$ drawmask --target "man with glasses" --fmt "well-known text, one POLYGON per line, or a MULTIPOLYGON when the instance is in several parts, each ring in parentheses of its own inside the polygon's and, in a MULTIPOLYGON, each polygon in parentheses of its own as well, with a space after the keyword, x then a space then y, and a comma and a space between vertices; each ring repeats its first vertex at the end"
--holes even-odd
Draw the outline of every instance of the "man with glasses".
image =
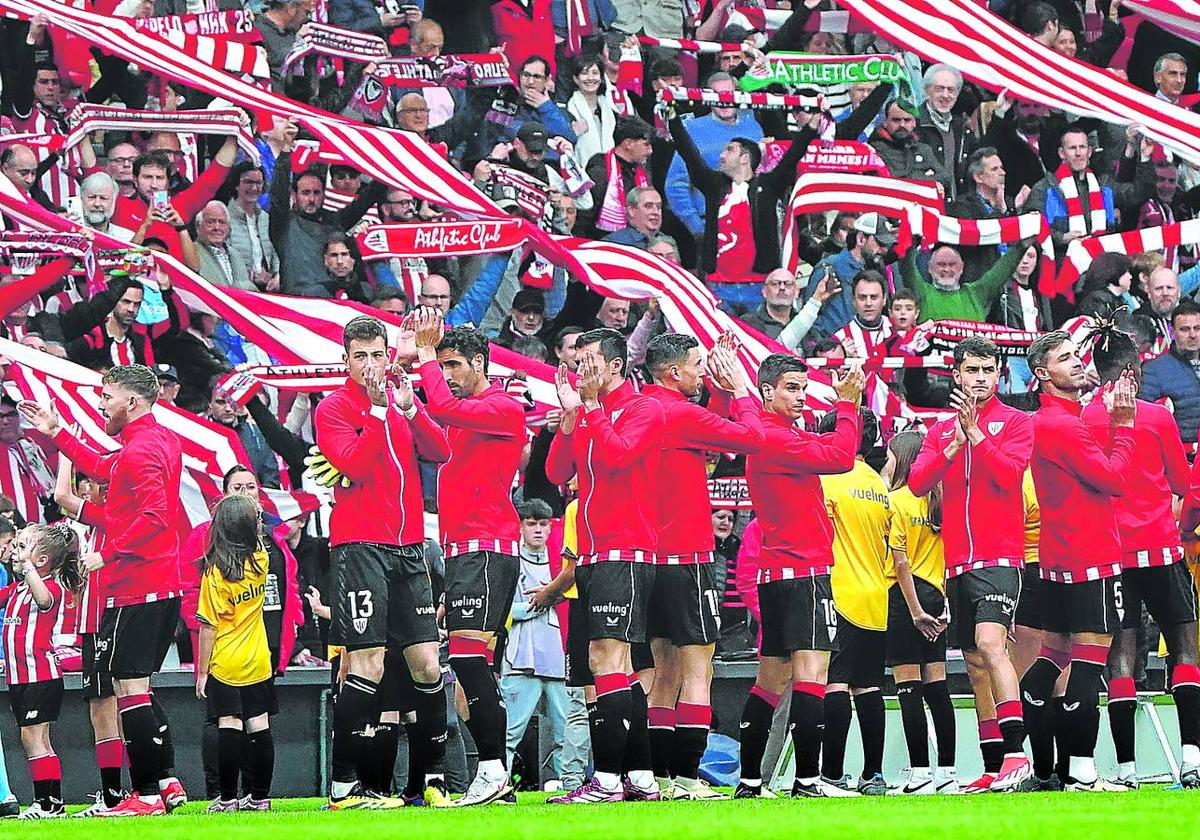
POLYGON ((119 189, 119 195, 123 197, 132 197, 136 191, 133 173, 133 164, 139 154, 138 149, 130 143, 122 142, 113 146, 108 152, 106 159, 105 171, 113 178, 119 189))
POLYGON ((763 303, 756 309, 741 317, 742 322, 776 340, 785 326, 792 320, 798 293, 798 284, 796 279, 787 269, 779 268, 768 273, 762 286, 763 303))
POLYGON ((24 437, 16 404, 9 396, 4 395, 0 397, 0 493, 14 502, 16 510, 27 523, 44 523, 43 497, 53 489, 53 480, 41 451, 36 445, 24 437))
POLYGON ((507 87, 499 89, 499 93, 482 115, 473 114, 470 119, 478 128, 473 138, 468 142, 464 162, 471 165, 463 167, 469 172, 474 163, 489 156, 498 143, 512 143, 522 125, 529 120, 541 123, 550 137, 561 136, 573 144, 578 139, 571 127, 571 119, 565 110, 557 105, 550 97, 551 69, 548 59, 536 55, 528 58, 520 65, 517 88, 507 87))
POLYGON ((444 276, 437 274, 431 274, 421 283, 421 290, 418 296, 418 301, 420 305, 433 307, 444 314, 449 310, 452 297, 449 281, 444 276))

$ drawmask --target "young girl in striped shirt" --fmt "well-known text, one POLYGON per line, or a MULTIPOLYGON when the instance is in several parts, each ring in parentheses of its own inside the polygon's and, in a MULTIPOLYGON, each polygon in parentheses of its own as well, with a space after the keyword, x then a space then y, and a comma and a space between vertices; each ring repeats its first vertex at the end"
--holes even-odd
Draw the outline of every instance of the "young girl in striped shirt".
POLYGON ((11 705, 27 757, 34 788, 34 803, 19 815, 23 819, 39 819, 65 816, 61 788, 62 767, 50 741, 50 725, 57 720, 64 693, 61 667, 54 651, 53 638, 60 628, 65 608, 83 587, 78 570, 79 539, 71 527, 63 523, 50 526, 32 525, 20 531, 13 545, 13 565, 17 580, 0 590, 0 605, 5 613, 3 630, 6 671, 11 705))
POLYGON ((260 510, 256 499, 238 494, 222 498, 214 509, 207 550, 201 561, 202 574, 197 617, 201 623, 196 664, 196 694, 207 702, 209 720, 216 720, 218 727, 218 768, 220 795, 207 809, 211 813, 245 810, 269 810, 274 750, 268 715, 277 712, 271 658, 263 616, 269 558, 263 546, 260 510), (238 784, 243 755, 247 755, 248 797, 238 800, 238 784))

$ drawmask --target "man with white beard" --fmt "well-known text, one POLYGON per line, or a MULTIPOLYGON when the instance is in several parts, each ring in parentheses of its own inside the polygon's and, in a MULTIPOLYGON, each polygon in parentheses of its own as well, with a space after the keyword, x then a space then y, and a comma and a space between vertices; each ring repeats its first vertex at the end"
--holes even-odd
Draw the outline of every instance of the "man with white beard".
POLYGON ((89 228, 127 242, 132 242, 136 234, 133 230, 112 223, 112 219, 118 187, 114 179, 107 172, 96 172, 83 179, 80 198, 81 204, 82 222, 89 228))

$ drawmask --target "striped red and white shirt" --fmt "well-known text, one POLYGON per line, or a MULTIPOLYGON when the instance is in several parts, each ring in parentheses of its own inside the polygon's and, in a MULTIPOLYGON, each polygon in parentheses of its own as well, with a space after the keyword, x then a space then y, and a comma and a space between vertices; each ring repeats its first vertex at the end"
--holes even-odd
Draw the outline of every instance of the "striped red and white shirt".
POLYGON ((52 605, 46 610, 39 609, 28 586, 23 580, 0 589, 0 606, 4 607, 3 634, 6 678, 9 685, 24 684, 60 679, 62 675, 61 668, 54 650, 53 637, 60 630, 64 608, 64 591, 58 581, 48 577, 44 582, 53 597, 52 605))
POLYGON ((34 478, 28 457, 19 445, 6 446, 0 445, 0 493, 14 501, 17 510, 27 523, 41 523, 45 521, 44 511, 38 493, 38 484, 34 478))
MULTIPOLYGON (((106 579, 109 573, 108 566, 87 575, 83 591, 74 599, 75 604, 67 609, 68 618, 64 623, 64 632, 78 634, 97 634, 107 599, 106 579)), ((84 501, 78 514, 70 525, 80 536, 80 555, 100 550, 104 544, 105 534, 103 527, 103 507, 95 503, 84 501)))
MULTIPOLYGON (((61 159, 47 170, 41 178, 40 185, 53 205, 65 208, 68 197, 79 195, 79 185, 69 172, 79 170, 78 150, 71 149, 65 153, 65 160, 61 159)), ((52 114, 36 102, 28 116, 13 116, 12 123, 16 133, 49 134, 66 134, 66 116, 78 103, 73 100, 69 100, 63 103, 63 109, 59 115, 52 114)))

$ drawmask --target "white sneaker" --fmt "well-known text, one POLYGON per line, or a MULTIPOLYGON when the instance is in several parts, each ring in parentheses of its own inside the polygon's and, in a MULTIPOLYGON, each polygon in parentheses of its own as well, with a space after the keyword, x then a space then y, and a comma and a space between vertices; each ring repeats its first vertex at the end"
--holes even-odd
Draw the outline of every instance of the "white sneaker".
POLYGON ((672 798, 676 800, 709 801, 730 799, 728 795, 715 790, 704 781, 699 779, 690 779, 679 777, 674 780, 674 790, 672 798))
POLYGON ((675 780, 669 777, 659 777, 655 776, 654 780, 658 787, 661 800, 668 800, 674 798, 676 789, 675 784, 675 780))
POLYGON ((1095 781, 1089 783, 1085 783, 1077 781, 1072 781, 1065 786, 1064 790, 1068 792, 1127 792, 1131 790, 1129 786, 1122 784, 1113 782, 1098 776, 1095 781))
POLYGON ((41 802, 36 801, 23 811, 20 814, 16 819, 25 820, 42 819, 65 818, 67 815, 61 802, 52 802, 50 809, 44 808, 41 802))
POLYGON ((1114 778, 1111 783, 1125 790, 1132 791, 1137 791, 1140 787, 1140 782, 1139 778, 1136 774, 1122 775, 1114 778))
POLYGON ((75 818, 82 818, 95 817, 106 813, 110 808, 106 803, 104 797, 103 792, 97 791, 94 795, 94 802, 86 808, 72 815, 75 818))
POLYGON ((938 794, 949 795, 955 795, 961 792, 956 774, 955 768, 951 767, 949 768, 939 768, 934 771, 933 780, 934 786, 938 794))
POLYGON ((909 778, 898 787, 887 790, 889 795, 935 795, 938 791, 929 768, 915 768, 910 771, 909 778))
POLYGON ((465 795, 451 804, 456 807, 463 807, 488 804, 496 801, 513 791, 506 774, 489 778, 487 774, 481 772, 476 775, 465 795))

